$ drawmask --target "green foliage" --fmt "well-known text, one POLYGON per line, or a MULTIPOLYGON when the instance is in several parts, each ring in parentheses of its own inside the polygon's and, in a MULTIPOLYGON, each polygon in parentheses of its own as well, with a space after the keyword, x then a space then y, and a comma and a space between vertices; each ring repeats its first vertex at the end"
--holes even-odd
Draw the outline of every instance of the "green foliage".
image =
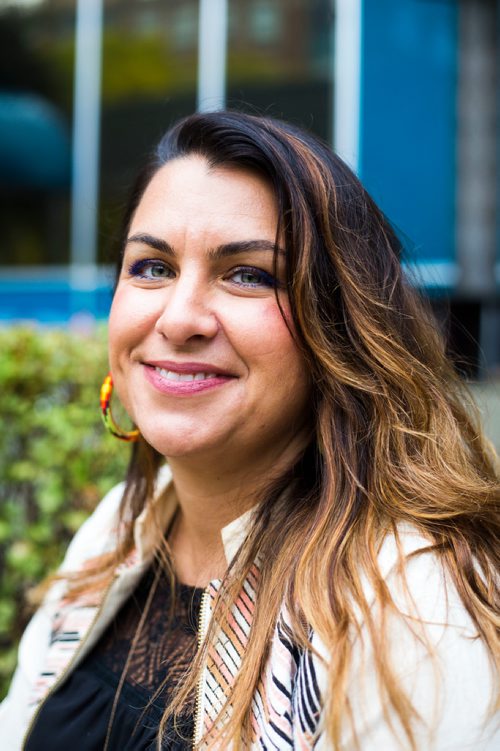
POLYGON ((128 455, 127 447, 109 436, 101 422, 99 404, 99 388, 107 369, 106 332, 103 326, 86 335, 65 330, 10 327, 0 330, 0 419, 2 427, 0 442, 0 570, 2 574, 0 593, 0 697, 4 694, 15 664, 17 643, 30 615, 26 604, 26 593, 34 585, 58 567, 69 540, 106 491, 124 476, 128 455))

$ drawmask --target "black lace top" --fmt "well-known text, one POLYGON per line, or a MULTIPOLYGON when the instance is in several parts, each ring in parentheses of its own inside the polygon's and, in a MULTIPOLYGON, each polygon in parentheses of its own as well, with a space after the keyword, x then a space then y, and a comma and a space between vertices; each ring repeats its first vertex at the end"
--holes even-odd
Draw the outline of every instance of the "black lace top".
MULTIPOLYGON (((125 680, 119 694, 107 745, 108 751, 155 751, 158 727, 165 707, 193 659, 197 648, 197 627, 203 589, 177 584, 174 599, 167 576, 154 567, 145 574, 133 595, 123 606, 96 646, 56 692, 43 704, 25 747, 26 751, 69 751, 103 751, 113 706, 123 670, 128 660, 125 680), (143 625, 135 649, 130 648, 144 612, 143 625)), ((192 747, 194 705, 180 720, 170 722, 164 735, 163 748, 173 751, 184 751, 192 747)))

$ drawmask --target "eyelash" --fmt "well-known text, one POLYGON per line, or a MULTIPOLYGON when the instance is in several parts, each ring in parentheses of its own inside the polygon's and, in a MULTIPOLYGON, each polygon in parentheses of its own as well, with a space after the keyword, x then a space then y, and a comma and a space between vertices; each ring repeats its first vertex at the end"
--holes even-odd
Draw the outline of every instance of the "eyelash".
MULTIPOLYGON (((134 263, 129 266, 128 273, 132 276, 140 278, 150 280, 155 278, 144 274, 145 269, 150 269, 154 267, 158 267, 169 271, 169 267, 161 261, 144 259, 144 260, 135 261, 134 263)), ((165 277, 155 277, 158 278, 167 278, 165 277)))
MULTIPOLYGON (((277 280, 270 274, 261 269, 250 266, 242 266, 232 269, 229 278, 236 276, 238 274, 249 274, 260 279, 256 282, 235 282, 238 286, 246 288, 256 288, 260 286, 275 288, 279 286, 277 280)), ((129 266, 128 273, 132 276, 143 279, 151 280, 156 279, 167 278, 169 277, 153 277, 146 274, 145 271, 154 267, 161 268, 170 272, 169 266, 160 261, 144 259, 135 262, 129 266)))
POLYGON ((231 277, 233 277, 237 274, 249 274, 260 279, 260 282, 242 282, 236 283, 240 286, 253 288, 254 287, 262 286, 274 288, 278 286, 277 281, 272 275, 266 272, 261 269, 249 266, 242 266, 236 268, 231 271, 231 277))

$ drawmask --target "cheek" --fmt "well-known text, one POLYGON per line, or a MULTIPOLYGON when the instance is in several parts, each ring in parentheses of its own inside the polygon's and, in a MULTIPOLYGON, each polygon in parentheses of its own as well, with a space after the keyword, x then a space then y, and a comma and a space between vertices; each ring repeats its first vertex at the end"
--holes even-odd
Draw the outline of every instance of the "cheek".
POLYGON ((307 403, 310 392, 310 377, 306 363, 295 341, 295 330, 288 305, 283 305, 283 314, 275 303, 266 309, 262 318, 260 327, 261 333, 266 332, 263 338, 263 349, 268 365, 268 372, 274 386, 283 398, 289 399, 293 395, 297 405, 307 403))
POLYGON ((262 309, 259 316, 252 321, 253 325, 253 333, 255 337, 260 344, 259 351, 263 354, 273 355, 277 357, 289 357, 294 355, 297 351, 293 336, 293 328, 291 324, 291 319, 288 308, 284 307, 282 312, 274 300, 270 300, 262 309))
POLYGON ((154 313, 151 309, 150 300, 141 295, 139 290, 119 285, 114 296, 110 312, 108 325, 109 337, 109 348, 110 360, 116 362, 122 353, 124 354, 140 340, 154 324, 154 313))
POLYGON ((304 359, 295 342, 289 312, 284 308, 285 319, 275 303, 263 311, 257 331, 258 340, 255 344, 257 371, 258 378, 253 381, 261 408, 262 425, 267 429, 272 429, 272 423, 278 426, 278 430, 287 432, 298 429, 307 419, 311 387, 310 376, 304 359))
POLYGON ((128 413, 133 417, 131 400, 129 398, 129 376, 130 354, 139 343, 143 341, 151 327, 151 320, 150 311, 146 311, 141 303, 141 298, 134 294, 136 290, 118 286, 114 296, 110 312, 108 324, 108 349, 109 363, 117 396, 128 413))
POLYGON ((284 318, 275 300, 269 300, 262 304, 257 311, 242 311, 231 316, 231 327, 228 335, 233 344, 250 366, 255 363, 261 368, 268 372, 271 377, 280 377, 285 378, 287 382, 299 378, 307 381, 305 363, 294 340, 290 314, 287 307, 283 307, 284 318))
POLYGON ((110 362, 112 369, 116 369, 120 355, 123 349, 127 347, 127 343, 130 338, 130 316, 126 311, 131 309, 127 302, 127 296, 119 286, 114 296, 110 312, 108 323, 108 345, 110 362))

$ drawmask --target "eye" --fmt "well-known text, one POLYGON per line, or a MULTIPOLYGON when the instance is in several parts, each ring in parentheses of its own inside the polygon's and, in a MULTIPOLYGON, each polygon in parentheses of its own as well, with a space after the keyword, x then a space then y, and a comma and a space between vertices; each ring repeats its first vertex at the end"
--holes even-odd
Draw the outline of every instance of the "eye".
POLYGON ((143 279, 155 280, 160 279, 170 278, 173 272, 166 264, 156 259, 148 260, 149 259, 144 259, 135 262, 129 266, 129 275, 143 279))
POLYGON ((260 269, 252 267, 240 267, 231 271, 230 278, 231 280, 238 285, 245 287, 277 287, 277 280, 270 274, 260 269))

